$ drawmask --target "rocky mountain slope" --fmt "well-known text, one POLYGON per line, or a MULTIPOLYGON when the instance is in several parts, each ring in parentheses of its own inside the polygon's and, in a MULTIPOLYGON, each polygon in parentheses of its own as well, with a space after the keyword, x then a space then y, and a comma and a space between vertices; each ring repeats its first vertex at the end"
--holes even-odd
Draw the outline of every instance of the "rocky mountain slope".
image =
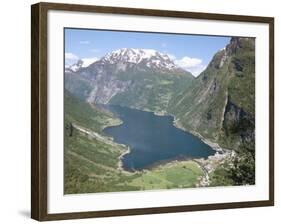
POLYGON ((230 42, 226 47, 215 54, 205 71, 198 76, 191 87, 171 100, 168 111, 176 116, 178 124, 189 130, 197 132, 206 137, 227 147, 238 149, 241 144, 253 144, 254 140, 255 96, 255 43, 254 39, 248 38, 232 38, 230 42))
POLYGON ((186 130, 194 133, 198 133, 205 138, 217 143, 222 147, 234 150, 236 156, 223 162, 210 173, 210 186, 243 185, 255 184, 255 38, 240 38, 236 37, 231 39, 230 43, 223 49, 216 53, 206 69, 194 81, 192 85, 183 92, 171 99, 168 108, 168 112, 175 115, 177 125, 186 130))
POLYGON ((99 60, 89 66, 84 68, 79 62, 71 67, 65 68, 65 86, 72 94, 89 102, 93 103, 104 104, 109 103, 138 108, 145 110, 157 111, 161 111, 165 110, 170 100, 174 95, 175 92, 183 91, 191 82, 194 78, 190 73, 180 68, 166 55, 150 49, 136 49, 124 48, 112 52, 106 55, 99 60))

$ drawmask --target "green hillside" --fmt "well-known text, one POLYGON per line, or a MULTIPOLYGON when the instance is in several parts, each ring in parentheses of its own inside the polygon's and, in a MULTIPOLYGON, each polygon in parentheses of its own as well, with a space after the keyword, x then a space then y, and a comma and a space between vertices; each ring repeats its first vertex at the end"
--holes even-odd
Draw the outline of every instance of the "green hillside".
POLYGON ((191 83, 194 78, 191 74, 187 73, 182 74, 140 73, 135 74, 133 73, 128 74, 128 73, 119 74, 119 78, 126 80, 131 80, 132 84, 127 91, 118 94, 113 97, 110 101, 111 104, 115 104, 130 107, 157 112, 161 112, 166 111, 169 103, 176 93, 185 90, 191 83))
POLYGON ((215 55, 205 71, 200 74, 186 91, 178 95, 170 101, 169 107, 168 111, 176 116, 179 123, 188 130, 196 131, 205 137, 217 142, 223 143, 226 147, 235 148, 239 147, 240 143, 246 139, 243 134, 251 134, 250 133, 254 127, 252 126, 255 113, 255 62, 254 39, 237 38, 233 38, 230 43, 225 49, 220 51, 215 55), (233 140, 234 135, 241 136, 233 140), (251 130, 245 130, 249 127, 251 130))
POLYGON ((102 130, 104 126, 119 124, 120 120, 114 118, 112 114, 97 108, 74 97, 65 89, 65 127, 64 138, 65 152, 64 157, 65 171, 65 193, 75 193, 101 191, 108 190, 109 186, 115 187, 112 185, 103 185, 103 179, 108 179, 113 181, 112 177, 118 176, 118 170, 119 156, 126 151, 126 147, 116 144, 114 144, 112 140, 107 137, 102 135, 102 130))
POLYGON ((120 156, 127 151, 127 147, 116 143, 109 137, 103 135, 102 130, 105 126, 117 125, 121 121, 113 117, 113 115, 96 107, 82 101, 65 90, 65 120, 64 143, 64 182, 65 180, 64 189, 65 194, 100 192, 106 192, 131 191, 145 189, 164 189, 171 188, 194 187, 203 173, 200 167, 192 161, 186 161, 168 164, 151 169, 138 172, 126 172, 120 166, 120 156), (182 177, 177 179, 174 174, 182 177))
MULTIPOLYGON (((255 40, 252 38, 232 38, 230 43, 222 50, 215 54, 212 60, 204 72, 199 75, 188 89, 171 100, 168 111, 176 116, 178 126, 190 131, 197 132, 205 138, 217 143, 226 148, 235 150, 237 154, 237 161, 226 161, 230 164, 224 164, 220 169, 230 171, 224 173, 234 173, 228 178, 235 184, 241 184, 243 180, 238 180, 235 174, 244 176, 247 183, 253 183, 254 179, 254 168, 255 126, 254 122, 255 118, 255 40), (229 166, 235 167, 237 162, 235 170, 229 166), (251 167, 244 167, 248 165, 251 167)), ((222 173, 222 171, 215 171, 222 173)))

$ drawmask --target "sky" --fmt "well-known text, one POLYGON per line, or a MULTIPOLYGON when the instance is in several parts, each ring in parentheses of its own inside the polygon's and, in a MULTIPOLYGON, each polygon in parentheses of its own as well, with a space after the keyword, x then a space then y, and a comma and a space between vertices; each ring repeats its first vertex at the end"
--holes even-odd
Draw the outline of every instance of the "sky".
POLYGON ((199 35, 155 33, 134 32, 116 31, 97 30, 89 29, 77 29, 65 28, 65 61, 66 65, 74 64, 78 59, 82 59, 84 61, 84 65, 88 65, 99 59, 106 54, 121 48, 134 48, 153 49, 162 53, 168 54, 175 63, 186 70, 197 76, 204 70, 216 52, 226 46, 230 42, 230 37, 212 36, 199 35))

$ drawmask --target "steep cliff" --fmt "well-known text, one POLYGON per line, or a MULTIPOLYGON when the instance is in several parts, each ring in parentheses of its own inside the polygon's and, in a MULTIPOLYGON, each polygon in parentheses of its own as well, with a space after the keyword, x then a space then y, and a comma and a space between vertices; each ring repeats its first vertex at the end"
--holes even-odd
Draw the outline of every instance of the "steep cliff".
POLYGON ((230 43, 223 49, 216 53, 206 69, 196 79, 190 88, 174 97, 170 102, 168 111, 175 115, 179 124, 185 128, 199 133, 203 136, 221 144, 226 147, 237 149, 243 144, 254 144, 255 94, 255 40, 252 38, 240 38, 236 37, 231 39, 230 43))

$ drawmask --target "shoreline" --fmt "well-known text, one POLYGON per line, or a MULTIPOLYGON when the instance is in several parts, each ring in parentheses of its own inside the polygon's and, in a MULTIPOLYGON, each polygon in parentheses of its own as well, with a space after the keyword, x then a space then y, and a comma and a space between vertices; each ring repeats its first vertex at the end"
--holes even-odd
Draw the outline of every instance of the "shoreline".
POLYGON ((176 120, 174 115, 172 115, 174 119, 173 122, 173 124, 175 127, 180 129, 197 137, 206 144, 208 145, 215 151, 223 154, 226 151, 230 149, 227 149, 223 148, 217 143, 213 142, 210 140, 206 138, 205 138, 199 133, 195 131, 191 130, 186 130, 179 122, 177 118, 176 120))
MULTIPOLYGON (((129 146, 126 146, 126 150, 119 155, 118 158, 119 159, 118 163, 118 167, 117 169, 122 171, 125 172, 130 172, 126 170, 125 170, 123 166, 122 158, 127 154, 131 152, 129 151, 131 151, 129 146)), ((121 145, 124 146, 126 145, 121 145)))
POLYGON ((234 151, 229 149, 223 148, 217 143, 215 143, 210 140, 205 138, 199 133, 195 131, 185 129, 173 115, 174 120, 172 124, 176 127, 197 137, 206 144, 210 146, 215 152, 215 153, 216 154, 208 156, 205 160, 205 158, 200 158, 192 159, 202 170, 203 171, 203 175, 199 180, 197 185, 195 186, 200 187, 205 187, 210 186, 210 173, 216 169, 219 165, 223 163, 227 160, 231 160, 235 156, 235 152, 234 151))
POLYGON ((116 123, 112 123, 102 126, 102 132, 105 134, 103 131, 107 128, 119 126, 123 124, 123 121, 122 120, 118 118, 118 122, 117 120, 116 123))
MULTIPOLYGON (((205 186, 209 186, 209 173, 213 171, 218 164, 233 156, 232 150, 223 148, 217 143, 215 143, 210 140, 205 138, 199 133, 195 131, 185 129, 179 122, 177 118, 173 114, 169 114, 165 111, 159 111, 153 112, 155 111, 141 110, 146 112, 150 112, 157 116, 171 116, 174 120, 172 122, 175 127, 193 135, 199 138, 203 142, 211 147, 215 152, 213 155, 210 155, 206 158, 184 158, 180 159, 178 158, 162 161, 160 161, 155 164, 141 170, 126 170, 123 166, 122 158, 127 154, 128 154, 132 151, 129 146, 122 144, 116 143, 113 138, 111 138, 112 142, 126 148, 127 149, 118 156, 118 170, 125 173, 129 174, 133 174, 151 171, 158 168, 168 167, 172 165, 182 163, 180 162, 192 161, 196 163, 202 170, 204 174, 199 180, 198 187, 205 186)), ((112 127, 122 125, 123 121, 119 118, 120 122, 116 124, 111 125, 111 124, 104 126, 103 130, 108 127, 112 127)), ((141 109, 135 108, 131 108, 139 110, 141 109)))
POLYGON ((215 151, 223 154, 225 151, 229 151, 231 149, 226 149, 222 147, 217 143, 213 142, 210 140, 206 138, 205 138, 199 133, 195 131, 186 129, 179 123, 177 118, 173 114, 169 114, 165 111, 164 110, 160 111, 152 111, 148 109, 142 109, 133 107, 129 107, 129 108, 143 111, 152 113, 157 116, 171 116, 173 119, 173 124, 176 128, 180 129, 197 137, 206 144, 208 145, 215 151))
POLYGON ((126 150, 125 150, 118 156, 118 160, 117 169, 123 172, 127 173, 130 171, 125 170, 123 166, 122 159, 126 154, 130 153, 130 147, 124 144, 122 144, 115 142, 113 137, 111 136, 106 135, 107 134, 103 131, 107 128, 109 128, 119 126, 123 124, 124 123, 122 120, 109 110, 103 107, 100 107, 100 109, 112 115, 112 118, 110 118, 110 121, 116 120, 115 124, 114 122, 106 124, 103 127, 102 125, 102 130, 101 130, 103 134, 104 134, 110 139, 112 143, 113 144, 117 145, 123 148, 126 148, 126 150))
MULTIPOLYGON (((96 132, 86 129, 78 125, 73 123, 73 127, 80 132, 92 138, 97 139, 103 142, 112 146, 122 147, 121 148, 121 153, 118 157, 118 160, 117 169, 127 173, 130 172, 123 168, 122 160, 123 156, 131 152, 129 146, 119 143, 115 142, 113 137, 109 136, 105 136, 96 132), (122 150, 125 148, 126 148, 126 150, 122 150)), ((112 126, 105 126, 105 128, 108 127, 114 127, 112 126)), ((102 132, 104 129, 103 127, 102 132)), ((115 124, 114 126, 116 126, 115 124)))

